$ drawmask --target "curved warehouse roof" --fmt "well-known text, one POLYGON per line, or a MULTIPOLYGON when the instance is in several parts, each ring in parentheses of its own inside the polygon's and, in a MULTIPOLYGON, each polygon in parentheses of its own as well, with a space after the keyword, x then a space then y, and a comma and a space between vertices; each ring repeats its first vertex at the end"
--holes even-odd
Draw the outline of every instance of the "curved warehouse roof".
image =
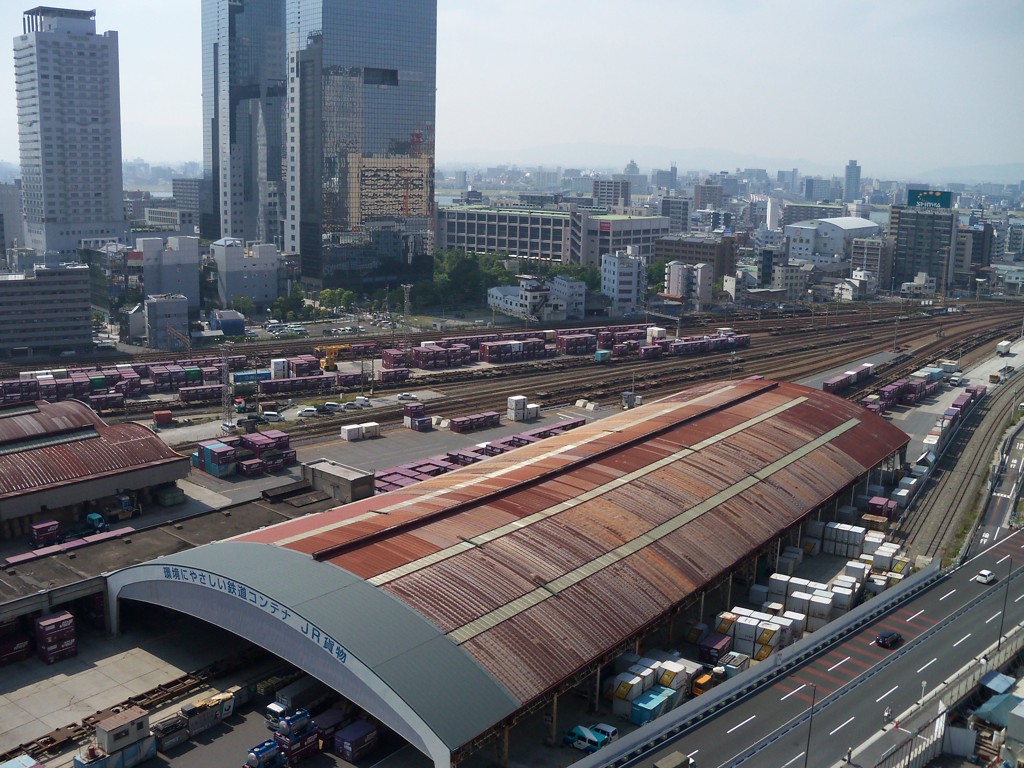
POLYGON ((114 594, 168 604, 249 634, 326 680, 352 686, 338 688, 429 754, 456 749, 558 686, 723 573, 908 442, 903 431, 854 404, 799 385, 761 380, 710 383, 403 489, 122 571, 111 580, 114 594), (276 642, 282 623, 297 622, 344 648, 345 662, 329 665, 316 644, 276 642), (239 601, 240 585, 256 590, 269 607, 239 601), (196 571, 211 583, 198 585, 196 571))
POLYGON ((83 481, 91 481, 133 470, 151 469, 163 465, 179 465, 177 476, 184 477, 188 471, 188 460, 174 451, 148 428, 134 423, 106 425, 89 406, 76 399, 53 403, 43 401, 18 403, 0 407, 0 499, 83 481))

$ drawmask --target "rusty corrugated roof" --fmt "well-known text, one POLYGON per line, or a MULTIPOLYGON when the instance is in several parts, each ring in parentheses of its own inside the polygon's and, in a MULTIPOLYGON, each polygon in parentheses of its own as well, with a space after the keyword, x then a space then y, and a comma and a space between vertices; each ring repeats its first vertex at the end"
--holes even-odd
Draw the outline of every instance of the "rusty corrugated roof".
POLYGON ((241 536, 237 540, 271 544, 310 554, 369 581, 421 614, 462 647, 523 703, 529 702, 619 644, 793 524, 910 440, 902 431, 857 405, 803 386, 759 380, 705 384, 654 403, 421 483, 330 511, 241 536))
POLYGON ((107 425, 85 404, 74 399, 57 403, 41 401, 0 408, 0 498, 62 485, 114 473, 174 462, 188 461, 144 426, 132 423, 107 425))

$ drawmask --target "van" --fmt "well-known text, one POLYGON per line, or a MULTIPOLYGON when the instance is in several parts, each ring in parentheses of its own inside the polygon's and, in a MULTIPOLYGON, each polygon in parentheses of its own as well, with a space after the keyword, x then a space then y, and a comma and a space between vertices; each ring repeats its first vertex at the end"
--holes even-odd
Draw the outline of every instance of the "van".
POLYGON ((338 402, 328 401, 324 403, 324 408, 329 411, 335 412, 343 410, 343 404, 338 402))
POLYGON ((605 735, 583 726, 575 726, 563 735, 563 745, 589 753, 595 752, 604 747, 609 742, 605 735))
POLYGON ((619 735, 616 727, 605 723, 598 723, 591 726, 591 730, 601 734, 605 735, 609 743, 616 741, 619 735))
POLYGON ((273 411, 263 411, 261 415, 263 419, 269 422, 279 422, 284 420, 283 416, 279 412, 273 411))
POLYGON ((949 380, 950 386, 957 386, 961 385, 963 378, 962 373, 955 373, 950 376, 949 380))

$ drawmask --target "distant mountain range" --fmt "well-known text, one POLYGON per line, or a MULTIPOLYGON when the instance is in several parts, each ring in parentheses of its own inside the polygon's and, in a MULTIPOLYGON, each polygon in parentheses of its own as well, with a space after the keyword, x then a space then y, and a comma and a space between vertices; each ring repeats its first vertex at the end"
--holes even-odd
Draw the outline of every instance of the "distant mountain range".
MULTIPOLYGON (((621 173, 630 160, 635 161, 643 171, 655 168, 668 169, 673 161, 681 171, 734 171, 738 168, 764 168, 774 177, 775 171, 797 168, 802 175, 841 176, 846 162, 827 165, 803 158, 759 156, 755 154, 704 148, 685 149, 661 147, 574 143, 546 145, 522 150, 491 150, 486 157, 462 158, 439 156, 437 163, 439 167, 474 167, 516 163, 520 167, 574 167, 605 172, 621 173)), ((986 164, 942 167, 927 169, 910 168, 880 171, 866 166, 861 162, 863 175, 875 178, 909 180, 932 183, 981 183, 1016 184, 1024 180, 1024 163, 986 164)))

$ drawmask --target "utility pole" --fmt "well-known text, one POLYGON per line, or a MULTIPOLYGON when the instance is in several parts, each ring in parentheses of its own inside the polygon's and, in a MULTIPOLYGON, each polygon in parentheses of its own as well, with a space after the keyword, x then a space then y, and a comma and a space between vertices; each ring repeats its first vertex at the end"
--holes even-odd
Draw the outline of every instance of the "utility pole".
POLYGON ((411 345, 410 332, 411 295, 412 284, 402 284, 404 302, 403 309, 403 333, 405 346, 411 345))
POLYGON ((812 684, 812 699, 809 712, 807 739, 806 747, 804 755, 804 768, 807 768, 810 750, 814 710, 816 695, 816 685, 812 684))
POLYGON ((1012 559, 1009 562, 1009 567, 1006 582, 1006 586, 1004 590, 1004 602, 1003 609, 1000 615, 1000 619, 999 636, 997 644, 997 652, 1001 649, 1001 645, 1003 637, 1003 632, 1005 616, 1008 606, 1008 598, 1010 583, 1013 573, 1013 564, 1012 559))
MULTIPOLYGON (((222 380, 222 431, 228 433, 234 430, 235 426, 233 415, 233 402, 229 364, 229 358, 233 343, 228 341, 221 344, 222 380)), ((259 384, 257 380, 256 386, 258 391, 259 384)))

